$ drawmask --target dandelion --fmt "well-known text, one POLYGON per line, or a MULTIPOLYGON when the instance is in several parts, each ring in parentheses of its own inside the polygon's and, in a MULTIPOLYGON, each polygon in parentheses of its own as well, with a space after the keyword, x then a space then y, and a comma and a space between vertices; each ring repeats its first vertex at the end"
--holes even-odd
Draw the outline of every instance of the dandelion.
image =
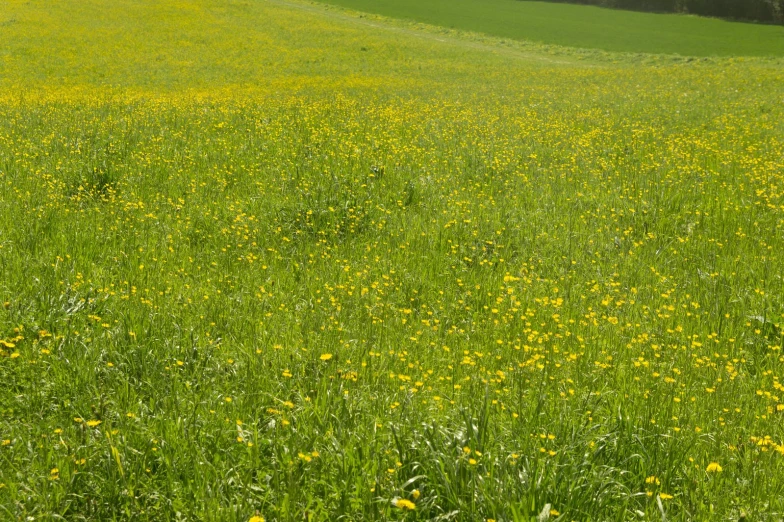
POLYGON ((259 515, 254 515, 247 521, 250 522, 265 522, 265 518, 259 515))
POLYGON ((320 360, 323 361, 329 361, 331 358, 332 360, 333 355, 328 353, 325 353, 320 356, 320 360))
POLYGON ((416 507, 414 503, 408 500, 404 499, 397 499, 394 503, 395 506, 401 509, 408 510, 414 510, 416 507))
POLYGON ((712 462, 707 466, 706 471, 710 473, 713 472, 719 473, 718 472, 723 472, 723 468, 716 462, 712 462))
POLYGON ((90 427, 96 427, 102 423, 102 421, 100 420, 91 420, 86 422, 86 424, 90 427))
POLYGON ((666 493, 660 493, 659 496, 662 500, 669 500, 673 498, 675 498, 671 495, 666 493))

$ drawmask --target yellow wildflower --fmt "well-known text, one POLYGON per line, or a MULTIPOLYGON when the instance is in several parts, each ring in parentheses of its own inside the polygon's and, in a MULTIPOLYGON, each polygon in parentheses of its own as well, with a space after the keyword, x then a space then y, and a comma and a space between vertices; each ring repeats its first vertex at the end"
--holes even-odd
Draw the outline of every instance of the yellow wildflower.
POLYGON ((709 472, 721 472, 724 470, 723 469, 719 464, 715 462, 712 462, 707 466, 706 471, 709 472))
POLYGON ((404 499, 397 499, 395 502, 395 506, 402 509, 410 510, 414 510, 416 506, 415 505, 414 503, 408 500, 404 499))

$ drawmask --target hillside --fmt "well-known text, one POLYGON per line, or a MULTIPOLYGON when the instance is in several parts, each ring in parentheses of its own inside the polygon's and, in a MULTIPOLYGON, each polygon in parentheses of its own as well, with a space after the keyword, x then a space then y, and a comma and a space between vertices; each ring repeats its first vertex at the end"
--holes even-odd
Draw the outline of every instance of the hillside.
POLYGON ((429 0, 425 2, 413 0, 326 0, 327 3, 376 14, 508 38, 562 46, 634 53, 665 53, 686 56, 784 56, 784 26, 779 26, 736 22, 678 14, 657 14, 572 4, 514 0, 429 0))

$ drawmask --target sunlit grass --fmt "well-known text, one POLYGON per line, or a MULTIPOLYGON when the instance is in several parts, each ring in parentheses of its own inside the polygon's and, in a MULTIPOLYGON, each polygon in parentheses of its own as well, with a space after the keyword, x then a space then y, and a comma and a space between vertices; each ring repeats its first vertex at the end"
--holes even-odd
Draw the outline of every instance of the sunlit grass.
POLYGON ((266 520, 530 520, 545 512, 553 520, 661 520, 772 519, 784 508, 782 365, 784 160, 782 138, 784 75, 778 61, 720 60, 692 63, 650 58, 647 66, 622 57, 512 46, 336 12, 268 3, 146 2, 12 3, 1 7, 3 60, 0 125, 0 518, 266 520))

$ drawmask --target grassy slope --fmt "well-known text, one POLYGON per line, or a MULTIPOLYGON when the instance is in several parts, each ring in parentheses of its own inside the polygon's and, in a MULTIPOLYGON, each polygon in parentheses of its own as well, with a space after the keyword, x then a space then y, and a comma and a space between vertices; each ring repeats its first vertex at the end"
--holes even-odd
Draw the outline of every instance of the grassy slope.
POLYGON ((783 68, 772 61, 731 60, 643 65, 624 59, 582 63, 583 55, 536 53, 536 47, 467 40, 305 4, 156 0, 64 2, 33 0, 0 4, 0 383, 0 517, 247 521, 256 510, 273 521, 310 519, 425 520, 454 512, 459 520, 528 520, 549 504, 567 520, 659 519, 658 495, 670 520, 775 517, 784 510, 781 339, 784 235, 783 68), (399 497, 416 503, 413 513, 394 505, 399 497))
POLYGON ((688 56, 784 56, 784 27, 731 22, 690 16, 653 14, 604 9, 596 7, 556 3, 512 0, 328 0, 325 2, 362 11, 503 37, 578 48, 591 48, 617 52, 654 53, 670 53, 688 56))

